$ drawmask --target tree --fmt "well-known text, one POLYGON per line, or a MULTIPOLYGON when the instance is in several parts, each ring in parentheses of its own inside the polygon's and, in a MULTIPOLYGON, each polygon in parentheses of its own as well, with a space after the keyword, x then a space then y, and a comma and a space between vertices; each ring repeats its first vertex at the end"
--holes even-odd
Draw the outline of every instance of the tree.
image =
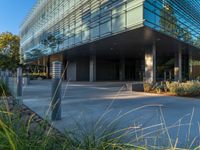
POLYGON ((44 36, 42 40, 41 39, 41 44, 43 44, 46 48, 50 48, 51 49, 51 53, 52 53, 56 52, 54 51, 57 47, 57 51, 59 51, 60 45, 61 44, 64 42, 64 39, 62 34, 58 36, 53 35, 55 34, 49 33, 48 34, 44 34, 44 36))
POLYGON ((1 56, 0 63, 0 67, 5 68, 13 69, 13 68, 17 67, 20 62, 20 39, 17 35, 13 35, 13 34, 9 32, 5 32, 5 33, 0 34, 0 58, 1 56))
POLYGON ((177 29, 177 19, 174 12, 173 7, 169 4, 166 3, 163 7, 160 12, 160 21, 161 31, 166 33, 172 36, 176 37, 178 36, 177 29))
POLYGON ((166 33, 174 37, 185 41, 186 42, 192 42, 192 36, 187 27, 181 27, 178 22, 178 21, 174 12, 174 10, 172 6, 166 2, 162 9, 161 8, 160 17, 161 15, 160 21, 161 31, 166 33))
POLYGON ((192 36, 188 29, 189 28, 184 28, 183 33, 183 40, 187 42, 192 42, 192 36))
POLYGON ((200 48, 200 35, 196 40, 194 44, 196 45, 194 46, 198 46, 196 47, 200 48))
MULTIPOLYGON (((62 34, 58 34, 56 37, 55 34, 49 33, 45 33, 47 32, 43 33, 43 37, 41 37, 40 41, 42 45, 46 48, 46 50, 50 48, 51 52, 52 55, 55 51, 54 51, 57 47, 57 53, 60 49, 60 45, 64 42, 64 35, 62 34)), ((48 78, 50 78, 50 63, 47 63, 48 65, 48 78)), ((50 61, 50 56, 48 56, 48 62, 50 61)))
POLYGON ((31 50, 31 51, 26 53, 26 60, 32 60, 40 58, 45 55, 44 50, 40 49, 35 49, 31 50))

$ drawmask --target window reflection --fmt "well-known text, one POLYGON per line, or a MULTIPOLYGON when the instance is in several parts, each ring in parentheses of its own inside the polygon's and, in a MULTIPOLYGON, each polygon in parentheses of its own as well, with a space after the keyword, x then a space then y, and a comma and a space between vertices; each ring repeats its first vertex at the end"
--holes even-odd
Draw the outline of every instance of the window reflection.
POLYGON ((176 0, 165 0, 167 1, 159 0, 146 0, 144 6, 145 11, 144 12, 145 21, 145 25, 162 32, 185 42, 191 44, 200 48, 199 42, 198 40, 200 37, 200 30, 199 28, 200 24, 199 19, 200 21, 200 10, 197 6, 197 3, 199 6, 199 2, 192 2, 184 0, 180 1, 176 0))

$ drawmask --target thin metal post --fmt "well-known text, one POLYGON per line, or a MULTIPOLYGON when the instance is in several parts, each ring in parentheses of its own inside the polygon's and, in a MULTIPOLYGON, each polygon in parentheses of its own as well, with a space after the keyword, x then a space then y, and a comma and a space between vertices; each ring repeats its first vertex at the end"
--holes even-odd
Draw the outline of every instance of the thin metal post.
POLYGON ((5 75, 5 83, 8 87, 9 85, 9 72, 6 68, 5 75))
POLYGON ((2 80, 5 84, 5 71, 1 71, 2 80))
POLYGON ((61 79, 61 75, 62 63, 59 61, 54 61, 52 64, 52 100, 51 105, 52 111, 51 118, 53 121, 60 120, 61 120, 61 83, 62 85, 61 79))
POLYGON ((0 80, 2 80, 2 70, 0 68, 0 80))
POLYGON ((22 96, 22 90, 23 86, 22 79, 22 69, 23 68, 19 67, 17 69, 17 87, 16 91, 17 89, 16 96, 16 103, 17 105, 21 105, 23 103, 22 96))

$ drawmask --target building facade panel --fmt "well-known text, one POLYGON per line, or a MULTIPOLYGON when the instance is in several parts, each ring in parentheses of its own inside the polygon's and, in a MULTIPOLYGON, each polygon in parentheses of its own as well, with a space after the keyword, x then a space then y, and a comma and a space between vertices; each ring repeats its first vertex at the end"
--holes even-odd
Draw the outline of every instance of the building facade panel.
MULTIPOLYGON (((61 55, 63 59, 58 60, 63 62, 63 66, 68 66, 65 77, 69 80, 78 81, 87 80, 91 81, 110 80, 128 80, 154 82, 164 80, 174 80, 178 81, 198 78, 200 76, 198 71, 200 62, 200 2, 196 1, 178 0, 38 0, 35 6, 26 18, 22 25, 20 30, 21 42, 21 50, 26 62, 42 59, 46 57, 49 60, 54 60, 56 54, 61 55)), ((46 61, 46 64, 42 64, 48 72, 50 78, 51 66, 52 61, 46 61)))
POLYGON ((199 48, 200 48, 200 43, 199 45, 200 37, 200 12, 199 10, 200 6, 200 2, 198 1, 178 0, 145 0, 144 7, 144 12, 145 26, 147 26, 165 34, 169 35, 182 41, 186 43, 188 43, 199 48))
POLYGON ((52 34, 56 37, 60 35, 63 40, 62 44, 60 45, 59 50, 64 50, 86 43, 93 41, 122 32, 135 28, 143 26, 143 0, 111 0, 113 1, 107 0, 42 0, 40 5, 36 5, 35 9, 41 10, 36 13, 33 9, 34 15, 30 15, 25 21, 21 27, 21 47, 26 59, 35 55, 30 53, 35 53, 35 49, 44 49, 41 53, 50 54, 58 50, 58 49, 53 51, 45 47, 41 43, 42 39, 44 39, 47 34, 52 34), (46 3, 45 6, 41 4, 46 3), (43 7, 42 9, 36 7, 43 7))
MULTIPOLYGON (((144 7, 144 18, 145 20, 144 25, 155 30, 165 34, 179 40, 183 42, 191 45, 197 48, 200 48, 200 8, 200 2, 198 1, 178 0, 145 0, 144 7)), ((190 77, 190 79, 197 79, 199 76, 198 70, 200 67, 199 63, 200 59, 198 50, 192 50, 189 48, 185 48, 189 56, 185 55, 190 58, 186 62, 190 61, 190 72, 189 72, 189 68, 185 67, 183 67, 182 74, 183 76, 187 76, 188 72, 190 77)), ((187 66, 188 65, 184 65, 182 66, 187 66)))

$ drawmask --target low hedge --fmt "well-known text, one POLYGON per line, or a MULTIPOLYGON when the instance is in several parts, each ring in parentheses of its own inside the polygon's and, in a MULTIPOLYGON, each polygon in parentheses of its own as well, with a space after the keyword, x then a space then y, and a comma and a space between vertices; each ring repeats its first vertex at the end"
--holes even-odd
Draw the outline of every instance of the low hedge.
POLYGON ((144 91, 146 92, 161 93, 163 92, 168 93, 166 92, 171 93, 175 95, 182 96, 194 97, 195 96, 200 96, 200 82, 198 81, 190 81, 181 83, 177 82, 162 82, 154 84, 145 83, 144 86, 144 91))
POLYGON ((200 96, 200 82, 188 81, 189 82, 181 83, 176 82, 168 83, 167 85, 170 92, 180 96, 200 96))

